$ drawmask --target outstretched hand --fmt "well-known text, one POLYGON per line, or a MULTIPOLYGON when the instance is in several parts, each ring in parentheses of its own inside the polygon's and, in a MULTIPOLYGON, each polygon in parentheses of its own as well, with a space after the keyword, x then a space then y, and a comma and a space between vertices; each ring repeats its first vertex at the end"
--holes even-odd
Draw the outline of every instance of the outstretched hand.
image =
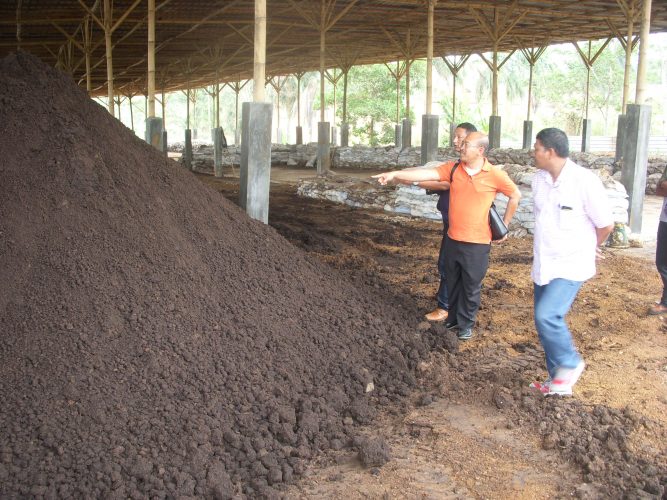
POLYGON ((386 185, 392 181, 394 177, 394 173, 392 172, 386 172, 375 175, 371 177, 377 179, 380 184, 382 185, 386 185))

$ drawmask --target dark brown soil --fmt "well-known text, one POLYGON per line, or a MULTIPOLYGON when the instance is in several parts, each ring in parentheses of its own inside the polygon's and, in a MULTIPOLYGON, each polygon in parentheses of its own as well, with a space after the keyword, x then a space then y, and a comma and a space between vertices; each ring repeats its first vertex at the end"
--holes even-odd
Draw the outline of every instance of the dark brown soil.
MULTIPOLYGON (((538 436, 542 450, 557 455, 544 464, 545 474, 574 466, 579 478, 563 475, 557 496, 574 495, 581 498, 663 497, 667 483, 667 428, 665 416, 667 401, 663 393, 667 341, 659 319, 644 316, 652 294, 659 290, 659 281, 651 264, 611 252, 599 266, 598 276, 585 285, 568 319, 578 344, 589 364, 575 398, 545 399, 527 387, 530 381, 545 377, 543 353, 535 336, 532 315, 532 290, 529 276, 532 257, 531 240, 513 240, 492 248, 491 265, 484 284, 481 310, 474 340, 461 346, 443 326, 422 324, 427 336, 436 333, 435 349, 429 359, 429 369, 419 372, 420 393, 412 394, 413 409, 441 400, 488 408, 488 412, 502 415, 510 432, 524 433, 526 441, 538 436)), ((295 197, 292 185, 272 185, 270 223, 293 242, 356 280, 378 288, 378 299, 390 293, 418 319, 433 306, 437 282, 436 258, 442 229, 439 224, 295 197), (403 235, 395 238, 377 237, 392 234, 403 235)), ((370 426, 371 435, 384 431, 393 437, 403 436, 423 445, 423 435, 394 422, 389 429, 370 426)), ((235 181, 219 181, 201 175, 203 181, 215 186, 234 200, 238 195, 235 181)), ((365 496, 357 490, 358 476, 342 493, 356 498, 365 496)), ((400 497, 410 497, 413 491, 405 483, 394 485, 400 497)), ((320 485, 317 495, 339 496, 342 490, 336 489, 323 493, 320 485)), ((480 471, 474 457, 468 473, 477 475, 480 471)), ((497 498, 512 498, 512 492, 494 492, 497 498)), ((450 449, 453 460, 465 450, 450 449)), ((472 495, 484 497, 489 494, 481 489, 472 495)))
MULTIPOLYGON (((21 53, 0 61, 0 399, 0 497, 68 498, 229 497, 235 494, 268 495, 303 472, 305 460, 321 451, 351 446, 359 424, 371 421, 378 405, 402 400, 415 386, 414 367, 430 351, 429 338, 417 331, 418 321, 407 312, 414 304, 378 290, 382 283, 369 271, 365 283, 355 282, 292 245, 272 228, 249 219, 241 210, 132 134, 62 74, 21 53)), ((326 234, 304 231, 303 243, 336 251, 326 234)))

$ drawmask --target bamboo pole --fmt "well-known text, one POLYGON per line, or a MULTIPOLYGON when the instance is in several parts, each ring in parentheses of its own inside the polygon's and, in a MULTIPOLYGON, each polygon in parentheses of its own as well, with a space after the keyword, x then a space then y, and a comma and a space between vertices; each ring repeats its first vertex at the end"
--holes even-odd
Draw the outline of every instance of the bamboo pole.
POLYGON ((428 22, 427 33, 427 52, 426 95, 426 114, 430 115, 432 111, 432 75, 433 53, 434 23, 434 14, 435 0, 428 0, 428 17, 427 24, 428 22))
POLYGON ((86 88, 89 96, 92 90, 91 62, 91 49, 92 35, 91 31, 92 27, 92 21, 90 15, 86 15, 83 22, 84 26, 84 50, 86 73, 86 88))
POLYGON ((111 37, 112 33, 112 21, 111 0, 104 0, 103 4, 104 6, 104 17, 103 21, 104 25, 104 33, 106 53, 107 80, 108 106, 108 110, 111 115, 114 116, 114 95, 113 76, 112 53, 112 41, 111 37))
MULTIPOLYGON (((586 63, 587 73, 586 85, 585 98, 585 119, 589 119, 589 102, 590 84, 590 80, 591 64, 586 63)), ((591 42, 589 39, 588 44, 588 59, 590 62, 591 56, 591 42)))
POLYGON ((633 46, 632 40, 633 38, 634 25, 635 9, 635 0, 631 0, 626 13, 628 19, 627 32, 627 36, 625 46, 625 59, 622 104, 622 114, 626 114, 628 101, 630 92, 630 80, 631 62, 633 46))
MULTIPOLYGON (((396 83, 396 123, 398 124, 400 120, 400 78, 396 77, 395 79, 396 83)), ((396 63, 396 75, 400 74, 399 73, 399 67, 400 63, 398 60, 396 63)))
POLYGON ((134 126, 133 111, 132 98, 132 94, 128 94, 129 105, 131 122, 131 128, 133 132, 135 131, 134 126))
POLYGON ((253 98, 254 102, 263 102, 265 99, 265 72, 266 50, 266 0, 255 0, 255 24, 254 47, 254 64, 253 79, 254 83, 253 94, 253 98))
POLYGON ((300 107, 301 93, 301 79, 304 73, 297 73, 295 75, 297 82, 297 126, 301 127, 301 123, 300 118, 301 117, 300 113, 301 105, 300 107))
POLYGON ((152 118, 155 117, 155 40, 156 21, 155 18, 155 0, 148 0, 148 52, 147 56, 148 70, 148 80, 147 84, 148 90, 148 117, 152 118))
POLYGON ((344 71, 343 80, 344 85, 343 92, 343 104, 342 119, 342 123, 347 123, 347 98, 348 82, 348 78, 349 68, 344 71))
POLYGON ((163 127, 163 131, 166 130, 166 100, 165 95, 164 88, 162 88, 161 93, 162 98, 161 101, 162 113, 163 127))
POLYGON ((651 0, 643 0, 643 4, 641 24, 639 54, 637 74, 637 81, 635 103, 639 105, 644 104, 646 97, 646 83, 647 63, 648 47, 649 31, 650 33, 651 0))
POLYGON ((320 36, 320 55, 319 59, 320 79, 320 121, 325 122, 325 77, 324 73, 325 57, 325 4, 324 0, 321 0, 321 13, 320 36))

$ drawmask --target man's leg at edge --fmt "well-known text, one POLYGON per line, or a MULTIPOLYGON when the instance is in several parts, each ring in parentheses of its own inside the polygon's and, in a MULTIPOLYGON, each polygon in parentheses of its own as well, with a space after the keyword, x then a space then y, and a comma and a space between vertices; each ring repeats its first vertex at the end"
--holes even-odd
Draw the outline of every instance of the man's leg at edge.
POLYGON ((649 314, 663 314, 667 313, 667 222, 660 221, 657 234, 655 265, 662 279, 663 289, 660 302, 649 309, 649 314))

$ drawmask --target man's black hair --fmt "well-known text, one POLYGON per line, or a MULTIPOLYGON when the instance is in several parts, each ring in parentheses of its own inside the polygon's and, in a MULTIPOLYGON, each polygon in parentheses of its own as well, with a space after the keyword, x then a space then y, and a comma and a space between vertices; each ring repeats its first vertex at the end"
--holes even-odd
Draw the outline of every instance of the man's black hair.
POLYGON ((468 133, 477 131, 477 128, 472 124, 468 122, 463 122, 456 126, 456 128, 460 128, 465 129, 468 133))
POLYGON ((536 139, 540 141, 545 149, 553 149, 559 157, 564 158, 569 157, 569 142, 566 134, 562 130, 555 128, 547 128, 542 130, 537 134, 536 139))

